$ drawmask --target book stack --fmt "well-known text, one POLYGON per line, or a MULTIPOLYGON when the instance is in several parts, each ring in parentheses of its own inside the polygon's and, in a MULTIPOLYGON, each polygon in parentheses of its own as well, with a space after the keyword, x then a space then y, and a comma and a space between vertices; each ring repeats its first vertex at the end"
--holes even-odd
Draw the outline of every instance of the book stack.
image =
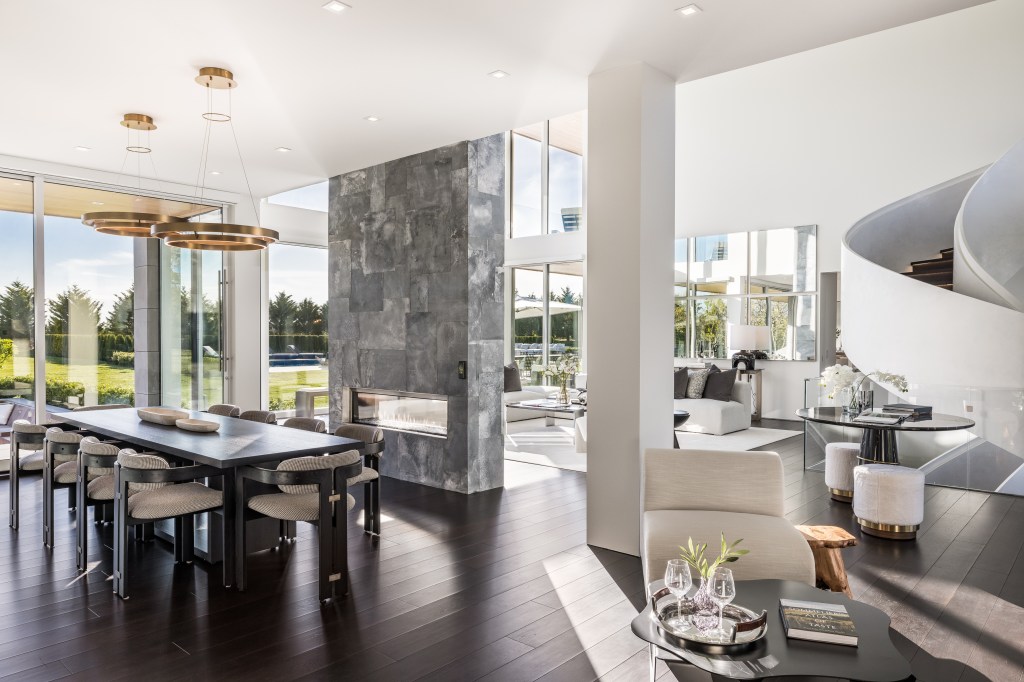
POLYGON ((896 425, 907 419, 907 415, 903 414, 892 414, 877 410, 870 410, 861 413, 852 420, 856 422, 868 424, 887 425, 896 425))
POLYGON ((888 413, 902 415, 914 420, 925 419, 930 419, 932 415, 932 406, 918 405, 903 403, 898 403, 896 404, 888 404, 883 406, 883 412, 888 413))
POLYGON ((785 599, 780 599, 780 607, 781 617, 786 634, 790 638, 852 646, 857 646, 858 638, 853 621, 844 605, 785 599))

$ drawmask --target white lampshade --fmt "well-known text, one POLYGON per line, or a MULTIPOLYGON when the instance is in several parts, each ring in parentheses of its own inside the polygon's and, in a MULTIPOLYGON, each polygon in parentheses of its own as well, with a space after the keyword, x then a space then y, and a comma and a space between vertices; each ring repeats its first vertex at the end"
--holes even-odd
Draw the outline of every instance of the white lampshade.
POLYGON ((735 351, 746 350, 770 350, 770 336, 768 326, 752 325, 730 325, 730 337, 729 348, 735 351))

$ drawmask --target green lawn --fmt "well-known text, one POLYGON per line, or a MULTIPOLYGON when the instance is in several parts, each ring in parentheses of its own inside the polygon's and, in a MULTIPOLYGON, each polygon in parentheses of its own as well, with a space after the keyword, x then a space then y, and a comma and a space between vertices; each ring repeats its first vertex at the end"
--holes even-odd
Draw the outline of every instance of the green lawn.
MULTIPOLYGON (((48 360, 46 364, 47 377, 52 380, 76 381, 85 385, 88 391, 95 391, 100 385, 130 391, 134 391, 134 372, 132 368, 102 363, 89 366, 69 365, 48 360)), ((326 386, 328 373, 325 367, 308 370, 300 369, 293 371, 272 371, 269 375, 269 394, 271 409, 293 409, 295 404, 295 392, 297 388, 326 386)), ((205 358, 205 393, 215 402, 221 400, 219 362, 213 358, 205 358)), ((182 357, 181 394, 186 397, 191 394, 191 361, 189 357, 182 357)), ((9 360, 0 366, 0 378, 13 376, 13 360, 9 360)), ((327 398, 317 398, 316 407, 327 407, 327 398)))

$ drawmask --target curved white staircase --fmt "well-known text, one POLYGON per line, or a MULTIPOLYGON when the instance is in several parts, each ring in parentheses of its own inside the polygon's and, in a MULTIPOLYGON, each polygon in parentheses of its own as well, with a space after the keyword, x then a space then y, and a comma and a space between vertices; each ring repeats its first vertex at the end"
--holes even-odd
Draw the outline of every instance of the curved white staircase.
POLYGON ((1024 494, 1024 311, 1024 141, 991 166, 917 193, 883 208, 857 222, 845 235, 842 247, 842 332, 844 351, 862 372, 882 370, 906 375, 911 384, 910 394, 895 397, 933 406, 936 411, 970 417, 978 423, 971 436, 943 434, 901 440, 901 458, 928 471, 930 482, 1024 494), (914 260, 924 269, 945 267, 941 257, 920 262, 952 248, 952 290, 940 287, 935 277, 904 272, 914 260))

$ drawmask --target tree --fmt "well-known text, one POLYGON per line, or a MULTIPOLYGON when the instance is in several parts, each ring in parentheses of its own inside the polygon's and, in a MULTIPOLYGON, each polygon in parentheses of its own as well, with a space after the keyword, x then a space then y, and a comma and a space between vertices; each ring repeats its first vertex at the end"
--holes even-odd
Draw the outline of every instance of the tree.
POLYGON ((117 295, 107 316, 104 326, 105 331, 120 334, 134 334, 134 284, 129 289, 117 295))
POLYGON ((34 337, 34 328, 33 289, 16 280, 5 288, 0 297, 0 337, 9 339, 26 338, 31 341, 34 337))
POLYGON ((308 298, 304 298, 297 306, 295 312, 295 321, 292 333, 297 334, 306 334, 317 335, 325 333, 325 319, 322 315, 322 306, 318 305, 308 298))
POLYGON ((281 335, 293 333, 296 317, 297 307, 293 298, 289 295, 283 292, 279 292, 275 298, 270 302, 268 314, 269 320, 269 333, 281 335))
POLYGON ((46 334, 93 333, 99 328, 102 311, 102 304, 95 300, 85 291, 81 289, 76 285, 72 285, 53 299, 47 300, 47 317, 46 334))

